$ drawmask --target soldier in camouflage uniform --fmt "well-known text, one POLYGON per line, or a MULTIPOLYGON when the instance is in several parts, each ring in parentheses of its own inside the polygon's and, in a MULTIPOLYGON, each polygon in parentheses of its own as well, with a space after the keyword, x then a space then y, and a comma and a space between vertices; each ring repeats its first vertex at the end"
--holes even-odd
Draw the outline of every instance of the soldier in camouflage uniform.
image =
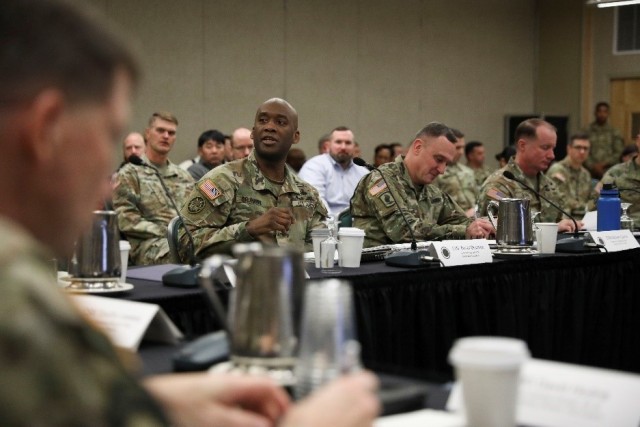
MULTIPOLYGON (((232 245, 237 242, 260 241, 266 243, 295 246, 308 251, 312 251, 311 229, 323 226, 322 221, 327 217, 327 211, 314 188, 297 177, 285 162, 290 147, 299 141, 299 132, 297 128, 297 113, 285 100, 271 99, 262 104, 257 111, 253 130, 254 150, 247 158, 231 162, 213 169, 198 182, 181 210, 186 225, 193 235, 196 256, 202 258, 215 253, 229 253, 232 245)), ((182 259, 189 259, 189 237, 182 231, 180 242, 180 251, 182 259)))
POLYGON ((585 131, 588 134, 591 145, 589 156, 585 164, 586 168, 591 172, 593 178, 600 179, 608 168, 617 163, 620 155, 624 147, 624 140, 619 131, 611 126, 608 122, 610 108, 608 103, 604 102, 599 102, 595 108, 595 121, 591 123, 585 131))
MULTIPOLYGON (((640 191, 640 156, 637 155, 629 161, 615 165, 607 171, 597 187, 598 192, 604 183, 613 182, 620 191, 620 197, 622 202, 632 203, 627 212, 634 221, 634 229, 640 228, 640 193, 637 192, 640 191)), ((640 134, 636 139, 636 144, 640 150, 640 134)))
POLYGON ((131 245, 130 260, 135 265, 163 264, 171 262, 168 242, 166 238, 168 224, 177 213, 167 196, 157 173, 161 176, 170 194, 179 209, 194 185, 193 179, 190 174, 170 161, 168 155, 176 140, 177 119, 169 113, 154 113, 149 120, 149 125, 145 133, 147 146, 146 153, 142 160, 152 167, 129 164, 124 166, 118 173, 113 194, 113 204, 118 216, 118 226, 131 245))
POLYGON ((515 134, 516 155, 510 159, 507 165, 490 175, 481 188, 479 200, 480 213, 486 216, 488 203, 493 200, 498 201, 504 198, 525 198, 530 200, 531 213, 539 212, 538 220, 542 222, 559 222, 559 231, 573 231, 574 226, 572 221, 568 219, 562 219, 562 214, 550 204, 517 182, 504 177, 503 173, 508 170, 517 178, 525 182, 544 196, 562 207, 564 202, 554 182, 542 172, 547 169, 554 158, 554 150, 557 138, 556 129, 549 123, 540 119, 528 119, 518 125, 515 134))
POLYGON ((0 426, 201 426, 208 425, 233 427, 255 425, 352 427, 371 424, 377 413, 376 382, 371 374, 357 373, 339 379, 300 405, 290 405, 286 393, 267 378, 218 374, 170 374, 138 380, 131 374, 106 336, 87 321, 66 294, 58 288, 51 260, 54 256, 66 257, 73 251, 74 241, 91 223, 91 211, 108 195, 108 175, 113 162, 115 139, 126 128, 131 94, 137 75, 136 63, 116 34, 76 9, 71 3, 52 0, 3 0, 0 5, 0 92, 2 107, 0 111, 0 145, 4 149, 0 161, 0 287, 0 426), (15 180, 15 170, 25 174, 20 180, 15 180))
POLYGON ((464 151, 467 162, 467 166, 473 171, 476 184, 477 193, 487 177, 491 174, 491 170, 485 166, 485 148, 482 142, 476 141, 471 141, 464 146, 464 151))
POLYGON ((472 170, 460 162, 465 146, 464 134, 456 129, 452 129, 454 135, 457 139, 455 145, 456 153, 452 162, 447 167, 444 173, 436 178, 433 183, 436 186, 451 197, 463 210, 468 217, 473 216, 478 193, 478 187, 476 186, 474 174, 472 170))
POLYGON ((596 194, 592 188, 591 181, 591 176, 588 170, 582 166, 588 155, 590 144, 587 134, 574 134, 570 139, 567 149, 567 156, 562 160, 551 165, 551 166, 545 174, 554 181, 560 194, 560 200, 564 200, 564 205, 569 213, 576 218, 581 219, 590 205, 592 206, 595 199, 596 194))
POLYGON ((361 179, 351 200, 351 211, 354 226, 365 231, 365 247, 387 244, 410 242, 411 236, 400 211, 404 212, 417 240, 480 238, 489 237, 493 232, 493 227, 484 219, 474 221, 466 216, 457 204, 445 193, 431 184, 436 177, 444 172, 447 163, 452 161, 455 154, 455 146, 451 143, 457 141, 449 128, 440 123, 430 123, 417 134, 405 157, 398 156, 394 162, 385 164, 361 179), (393 201, 392 192, 399 205, 393 201), (381 173, 385 176, 386 182, 381 178, 381 173))

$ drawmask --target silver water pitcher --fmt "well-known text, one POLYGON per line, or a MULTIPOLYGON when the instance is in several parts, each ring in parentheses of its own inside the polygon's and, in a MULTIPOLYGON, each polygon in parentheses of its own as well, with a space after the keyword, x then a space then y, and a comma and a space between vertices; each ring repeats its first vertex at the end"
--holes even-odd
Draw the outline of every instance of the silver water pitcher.
POLYGON ((533 243, 533 236, 530 209, 530 199, 503 198, 499 202, 493 201, 489 202, 487 209, 489 219, 496 230, 496 242, 499 247, 510 249, 511 248, 519 248, 530 247, 533 243), (497 209, 497 220, 495 216, 497 209))
POLYGON ((90 229, 86 231, 76 243, 75 258, 71 273, 75 277, 83 279, 98 279, 119 278, 121 273, 121 265, 119 243, 119 232, 117 224, 117 214, 113 211, 94 211, 92 224, 90 229))
POLYGON ((236 366, 248 366, 269 369, 290 369, 295 365, 297 350, 297 332, 300 316, 305 277, 303 255, 296 250, 275 246, 263 246, 259 244, 235 245, 234 252, 238 259, 235 266, 236 284, 231 295, 227 317, 216 300, 213 282, 221 265, 221 256, 213 256, 204 261, 200 275, 201 284, 211 299, 220 318, 228 317, 227 331, 229 335, 231 360, 236 366))

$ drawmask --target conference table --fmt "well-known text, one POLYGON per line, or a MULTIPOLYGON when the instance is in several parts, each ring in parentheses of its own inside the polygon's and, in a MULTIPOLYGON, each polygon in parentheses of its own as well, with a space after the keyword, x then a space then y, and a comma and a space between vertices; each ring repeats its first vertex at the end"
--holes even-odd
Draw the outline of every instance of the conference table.
MULTIPOLYGON (((381 262, 364 263, 358 268, 346 269, 331 275, 324 275, 311 264, 306 264, 310 279, 339 278, 349 281, 353 285, 359 339, 362 345, 362 357, 366 366, 380 372, 440 382, 452 379, 452 370, 447 361, 448 352, 456 339, 464 336, 483 335, 516 337, 526 341, 533 357, 583 365, 640 373, 640 248, 618 252, 521 256, 489 263, 454 267, 403 268, 390 267, 381 262)), ((163 287, 158 278, 154 279, 127 279, 136 286, 133 291, 123 294, 122 298, 159 304, 188 338, 218 329, 220 325, 211 313, 203 294, 199 289, 183 289, 163 287)), ((228 297, 228 291, 221 289, 220 294, 225 302, 228 297)))

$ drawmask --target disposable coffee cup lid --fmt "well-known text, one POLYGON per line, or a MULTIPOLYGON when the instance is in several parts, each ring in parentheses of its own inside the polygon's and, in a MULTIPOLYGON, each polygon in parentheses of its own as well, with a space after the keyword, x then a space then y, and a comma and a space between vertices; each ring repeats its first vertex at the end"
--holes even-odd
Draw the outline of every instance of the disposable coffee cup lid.
POLYGON ((325 236, 329 234, 329 229, 327 228, 317 228, 312 230, 311 231, 311 236, 325 236))
POLYGON ((120 240, 119 242, 119 246, 120 250, 130 250, 131 248, 131 247, 130 243, 126 240, 120 240))
POLYGON ((514 338, 498 337, 468 337, 457 340, 454 345, 449 354, 449 362, 456 367, 498 370, 509 369, 516 369, 531 356, 525 342, 514 338))
POLYGON ((339 229, 338 234, 340 236, 355 236, 359 237, 361 236, 365 236, 365 234, 364 230, 358 228, 350 227, 343 227, 339 229))

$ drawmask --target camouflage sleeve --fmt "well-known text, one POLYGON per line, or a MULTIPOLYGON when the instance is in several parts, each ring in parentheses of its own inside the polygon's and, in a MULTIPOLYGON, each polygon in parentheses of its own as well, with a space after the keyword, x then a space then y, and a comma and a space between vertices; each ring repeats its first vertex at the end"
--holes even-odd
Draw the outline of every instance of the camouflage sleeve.
POLYGON ((140 207, 141 195, 140 181, 132 167, 125 167, 118 172, 113 193, 113 203, 115 211, 117 212, 119 229, 125 234, 132 237, 141 239, 162 238, 166 237, 166 228, 160 225, 145 219, 140 207))
POLYGON ((498 201, 502 198, 513 196, 513 191, 506 181, 506 179, 494 173, 486 179, 480 191, 478 198, 479 214, 483 216, 487 216, 487 210, 488 206, 491 201, 498 201))
MULTIPOLYGON (((216 253, 231 253, 231 246, 236 243, 256 240, 246 230, 246 221, 228 224, 231 210, 235 197, 235 187, 227 180, 221 179, 220 175, 215 176, 215 182, 209 178, 201 180, 194 188, 181 209, 181 214, 184 219, 186 227, 192 235, 194 242, 196 256, 201 259, 216 253)), ((183 230, 180 234, 180 255, 182 259, 188 259, 187 252, 190 242, 183 230)))
POLYGON ((435 239, 464 237, 465 232, 468 222, 460 208, 446 195, 430 199, 431 205, 429 212, 421 212, 422 218, 416 214, 416 210, 420 209, 416 200, 409 197, 397 183, 397 179, 384 175, 391 187, 390 189, 382 180, 378 171, 374 171, 361 182, 360 197, 354 198, 354 202, 367 205, 363 209, 373 214, 381 226, 381 231, 394 243, 411 241, 411 234, 405 223, 402 212, 406 218, 417 240, 431 240, 435 239), (395 197, 394 202, 391 191, 395 197))
POLYGON ((621 154, 624 149, 625 143, 623 138, 620 132, 615 128, 613 133, 612 150, 612 155, 610 159, 610 165, 614 165, 619 163, 619 159, 621 154))

